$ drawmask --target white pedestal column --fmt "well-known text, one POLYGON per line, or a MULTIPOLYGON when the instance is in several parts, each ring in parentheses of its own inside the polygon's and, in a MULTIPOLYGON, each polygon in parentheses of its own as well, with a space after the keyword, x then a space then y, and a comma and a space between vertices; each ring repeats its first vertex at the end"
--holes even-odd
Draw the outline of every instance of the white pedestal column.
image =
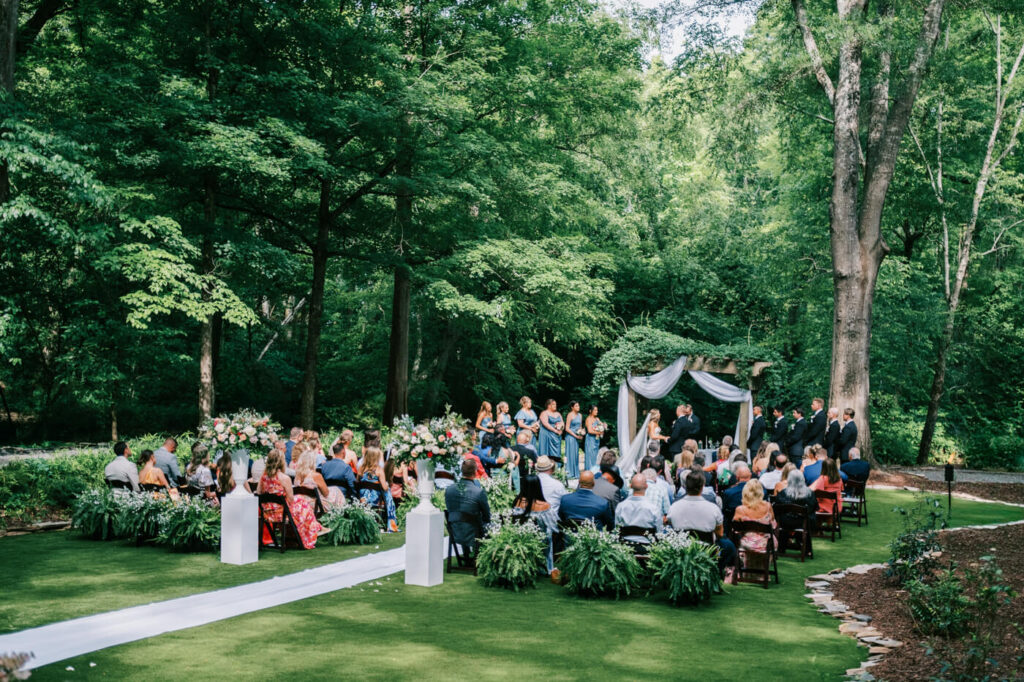
POLYGON ((429 587, 441 584, 443 580, 443 513, 430 503, 421 503, 407 515, 406 526, 405 561, 405 584, 429 587))
POLYGON ((239 495, 237 487, 235 492, 224 496, 221 501, 222 526, 221 531, 221 562, 229 564, 240 565, 257 562, 259 553, 258 502, 256 497, 243 491, 239 495))

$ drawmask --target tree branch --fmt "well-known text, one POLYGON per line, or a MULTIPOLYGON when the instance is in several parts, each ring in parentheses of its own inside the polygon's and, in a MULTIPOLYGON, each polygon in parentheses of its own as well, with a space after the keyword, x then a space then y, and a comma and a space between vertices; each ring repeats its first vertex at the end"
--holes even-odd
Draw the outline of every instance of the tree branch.
POLYGON ((805 48, 810 58, 813 71, 829 102, 830 106, 834 106, 835 94, 835 88, 825 68, 815 39, 810 29, 807 13, 802 0, 791 0, 797 23, 800 29, 805 48))

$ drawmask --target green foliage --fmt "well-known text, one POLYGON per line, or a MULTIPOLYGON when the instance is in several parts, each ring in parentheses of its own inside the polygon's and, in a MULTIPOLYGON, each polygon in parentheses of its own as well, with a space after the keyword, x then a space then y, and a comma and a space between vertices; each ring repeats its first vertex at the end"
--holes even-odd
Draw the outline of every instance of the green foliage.
POLYGON ((481 540, 476 559, 478 574, 484 585, 491 587, 500 587, 517 591, 535 586, 538 575, 545 573, 547 541, 546 535, 533 522, 519 523, 507 521, 493 525, 485 538, 481 540))
POLYGON ((914 580, 929 576, 938 564, 931 554, 941 549, 938 531, 948 525, 948 516, 943 510, 942 503, 938 498, 927 496, 918 499, 917 504, 909 509, 897 507, 892 511, 903 516, 903 531, 890 542, 891 555, 887 563, 886 575, 905 585, 914 580))
POLYGON ((652 585, 667 591, 670 602, 676 605, 685 604, 698 604, 703 601, 709 600, 714 592, 720 590, 721 580, 718 564, 718 548, 694 540, 686 533, 673 531, 658 538, 651 548, 647 569, 652 574, 652 585))
POLYGON ((950 566, 937 577, 927 581, 919 578, 913 579, 905 585, 908 595, 908 606, 915 623, 915 627, 924 634, 936 634, 948 637, 960 636, 967 630, 970 618, 968 611, 970 601, 964 591, 964 586, 956 573, 956 566, 950 566))
POLYGON ((330 510, 320 519, 321 525, 330 530, 319 539, 334 545, 363 545, 380 543, 380 530, 378 526, 378 519, 374 510, 360 501, 353 501, 340 508, 330 510))
POLYGON ((51 514, 62 515, 77 496, 88 487, 103 485, 103 469, 112 457, 102 451, 87 451, 73 455, 60 455, 50 458, 27 458, 14 461, 0 468, 0 499, 4 500, 0 523, 11 517, 31 518, 51 514))
POLYGON ((104 487, 84 490, 75 500, 72 510, 72 527, 76 529, 83 535, 99 540, 104 540, 116 538, 115 525, 120 509, 117 498, 110 490, 104 487))
POLYGON ((612 596, 618 598, 629 595, 637 589, 641 574, 640 566, 631 548, 623 544, 611 533, 601 530, 588 523, 581 526, 577 532, 569 533, 567 541, 568 547, 561 557, 559 567, 562 572, 564 584, 570 592, 584 596, 612 596))
POLYGON ((511 486, 511 476, 506 472, 495 469, 489 478, 480 480, 481 485, 487 493, 488 503, 493 517, 506 512, 511 511, 516 495, 511 486))
POLYGON ((172 501, 164 496, 158 498, 150 492, 137 493, 125 492, 113 496, 116 501, 116 515, 114 519, 114 529, 118 537, 148 539, 157 537, 160 531, 160 524, 173 505, 172 501))
POLYGON ((168 506, 160 517, 157 542, 168 547, 174 551, 184 551, 191 552, 216 550, 219 546, 221 530, 221 519, 219 509, 212 507, 201 499, 185 496, 180 502, 168 506))

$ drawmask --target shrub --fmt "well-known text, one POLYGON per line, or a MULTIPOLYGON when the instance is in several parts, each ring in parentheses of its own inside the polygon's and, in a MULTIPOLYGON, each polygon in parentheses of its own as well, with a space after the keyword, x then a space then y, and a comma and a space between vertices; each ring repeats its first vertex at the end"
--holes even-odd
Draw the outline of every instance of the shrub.
POLYGON ((720 589, 721 581, 716 547, 695 541, 687 533, 677 532, 669 532, 658 539, 651 548, 648 566, 651 573, 653 586, 667 590, 669 599, 674 604, 688 603, 695 604, 710 599, 713 592, 720 589))
POLYGON ((76 528, 83 535, 96 539, 108 540, 116 537, 114 524, 119 510, 118 499, 121 495, 114 495, 108 488, 94 488, 83 491, 74 502, 72 513, 72 527, 76 528))
POLYGON ((480 480, 481 485, 487 492, 489 506, 493 515, 499 515, 512 509, 516 494, 512 488, 510 474, 496 470, 490 478, 480 480))
POLYGON ((562 555, 560 565, 564 582, 569 591, 584 596, 613 596, 617 598, 629 594, 636 589, 641 572, 639 564, 631 549, 617 540, 611 533, 599 530, 590 523, 585 523, 578 531, 568 534, 569 546, 562 555))
POLYGON ((114 527, 116 534, 120 537, 133 537, 143 539, 154 538, 158 536, 160 528, 161 515, 167 512, 172 504, 168 498, 156 499, 152 493, 142 493, 119 494, 114 496, 116 501, 116 514, 114 518, 114 527))
POLYGON ((209 551, 217 548, 220 542, 221 522, 219 509, 211 507, 203 500, 186 496, 179 503, 168 505, 159 518, 159 530, 156 541, 176 551, 209 551))
POLYGON ((546 534, 533 523, 515 523, 508 521, 492 525, 487 535, 481 542, 477 557, 477 566, 478 574, 486 586, 507 588, 516 591, 535 586, 538 573, 545 573, 547 543, 546 534))
POLYGON ((932 553, 940 549, 938 538, 938 530, 947 526, 947 517, 938 498, 926 496, 914 507, 909 510, 897 507, 893 511, 904 516, 904 530, 890 544, 891 557, 887 562, 886 575, 904 584, 928 575, 937 567, 937 562, 931 557, 932 553))
POLYGON ((376 512, 367 504, 360 501, 356 501, 341 508, 331 510, 320 519, 323 526, 330 530, 319 538, 334 545, 362 545, 378 543, 380 539, 380 531, 376 512))
POLYGON ((949 637, 962 635, 968 628, 970 617, 968 610, 971 601, 964 595, 964 586, 955 573, 955 566, 951 565, 936 579, 928 583, 916 578, 905 585, 908 592, 908 605, 917 629, 924 634, 936 634, 949 637))

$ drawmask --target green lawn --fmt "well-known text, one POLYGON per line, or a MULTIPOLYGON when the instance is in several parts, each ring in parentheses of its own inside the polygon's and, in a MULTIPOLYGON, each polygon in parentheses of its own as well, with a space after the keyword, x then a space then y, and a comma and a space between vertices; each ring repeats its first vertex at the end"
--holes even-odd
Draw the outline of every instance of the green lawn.
MULTIPOLYGON (((427 589, 404 586, 399 576, 267 610, 94 653, 38 669, 33 680, 123 679, 222 679, 230 675, 250 679, 514 679, 521 680, 681 678, 784 680, 838 679, 847 668, 857 666, 867 652, 848 637, 838 635, 836 620, 817 613, 804 598, 803 577, 838 567, 884 560, 887 542, 899 529, 899 517, 889 512, 895 504, 910 504, 909 493, 871 490, 871 526, 844 526, 845 539, 834 544, 817 539, 815 560, 803 564, 788 558, 779 563, 782 583, 766 591, 756 586, 727 587, 727 592, 700 608, 674 608, 650 596, 619 601, 577 599, 547 582, 524 594, 484 588, 470 575, 448 575, 443 586, 427 589)), ((1023 509, 999 505, 954 501, 954 521, 957 525, 1009 521, 1024 517, 1023 509)), ((149 585, 156 591, 165 573, 161 561, 185 562, 189 559, 156 552, 147 555, 145 577, 130 576, 133 591, 149 585)), ((81 573, 89 560, 80 553, 80 542, 54 543, 50 553, 65 555, 60 571, 64 580, 81 573)), ((24 587, 16 597, 21 609, 38 606, 24 587)), ((63 590, 70 594, 100 588, 93 578, 88 588, 76 581, 63 590)), ((174 573, 187 581, 190 568, 178 563, 174 573)), ((52 573, 52 563, 44 562, 41 571, 52 573)), ((266 554, 258 566, 275 562, 266 554)), ((29 560, 15 571, 25 572, 29 560)))

